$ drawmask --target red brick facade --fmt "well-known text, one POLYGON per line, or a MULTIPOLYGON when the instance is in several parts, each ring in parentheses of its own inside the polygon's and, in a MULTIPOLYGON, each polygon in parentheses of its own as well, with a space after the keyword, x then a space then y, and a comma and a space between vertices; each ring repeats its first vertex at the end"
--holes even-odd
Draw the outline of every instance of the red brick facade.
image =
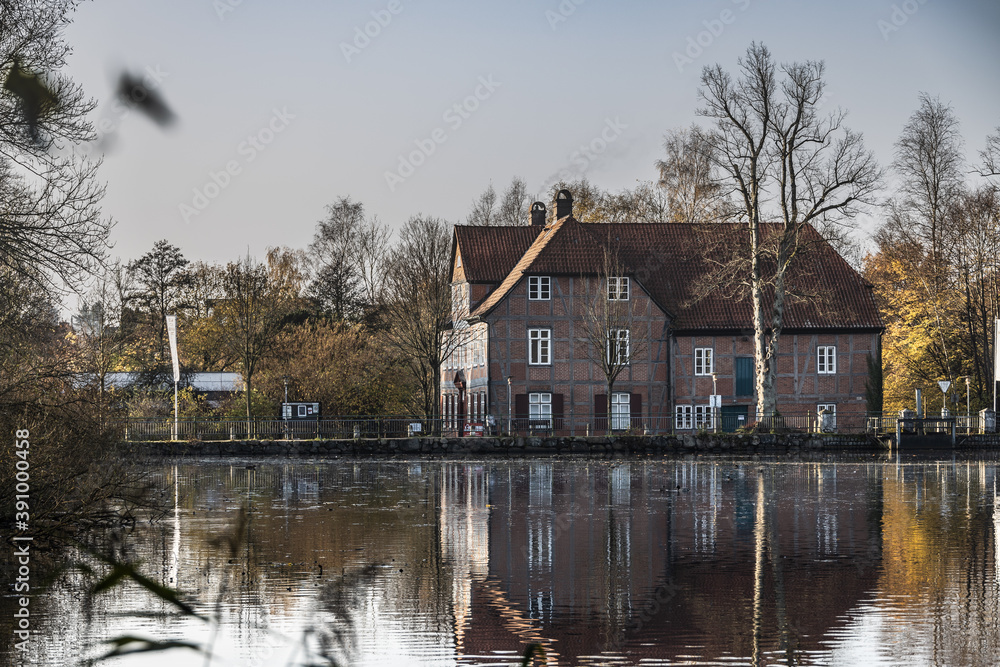
MULTIPOLYGON (((722 395, 722 425, 728 430, 754 420, 753 350, 745 302, 714 295, 699 300, 691 298, 691 283, 701 270, 695 241, 699 231, 685 225, 581 224, 568 215, 550 224, 523 228, 456 227, 453 249, 453 281, 457 335, 463 342, 442 367, 442 414, 452 423, 473 423, 473 428, 530 430, 542 421, 558 432, 581 434, 613 426, 614 430, 693 430, 704 426, 710 394, 722 395), (637 353, 615 382, 609 401, 605 376, 585 333, 584 311, 608 289, 607 277, 599 274, 601 249, 613 244, 622 258, 622 270, 630 287, 628 304, 633 318, 631 335, 637 353)), ((815 414, 820 405, 828 408, 844 421, 864 414, 869 353, 878 359, 882 326, 868 286, 829 246, 823 243, 812 261, 811 283, 835 296, 821 308, 805 300, 788 308, 777 363, 778 410, 787 415, 815 414)))

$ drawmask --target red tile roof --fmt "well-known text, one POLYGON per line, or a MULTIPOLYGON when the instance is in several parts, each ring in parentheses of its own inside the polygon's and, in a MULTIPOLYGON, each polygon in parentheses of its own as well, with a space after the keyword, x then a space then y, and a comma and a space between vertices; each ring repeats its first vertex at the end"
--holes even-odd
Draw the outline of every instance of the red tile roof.
POLYGON ((466 279, 471 282, 499 283, 503 281, 542 230, 542 226, 500 226, 492 227, 456 225, 452 254, 452 266, 456 249, 461 252, 466 279))
MULTIPOLYGON (((498 288, 472 313, 473 317, 488 314, 525 275, 596 275, 601 271, 605 246, 615 250, 626 273, 639 283, 661 308, 672 317, 674 330, 752 330, 752 308, 747 289, 707 285, 713 278, 713 259, 727 258, 741 247, 733 241, 746 227, 735 223, 712 225, 625 223, 603 224, 582 223, 567 217, 547 226, 512 264, 512 229, 531 230, 536 235, 539 228, 456 227, 456 239, 462 250, 466 275, 494 277, 507 270, 498 288), (468 241, 474 253, 468 255, 465 249, 468 241)), ((789 274, 790 295, 786 302, 784 325, 786 329, 881 329, 883 325, 869 284, 810 226, 802 231, 802 247, 789 274)), ((778 225, 767 225, 763 231, 766 239, 781 230, 778 225)), ((522 243, 528 234, 516 238, 522 243)))

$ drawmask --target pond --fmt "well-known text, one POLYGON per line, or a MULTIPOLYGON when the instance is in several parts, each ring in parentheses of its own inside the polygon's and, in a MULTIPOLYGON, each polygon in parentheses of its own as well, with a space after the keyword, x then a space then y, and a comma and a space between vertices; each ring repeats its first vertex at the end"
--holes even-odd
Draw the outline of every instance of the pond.
MULTIPOLYGON (((516 665, 528 644, 541 644, 552 665, 965 665, 994 664, 1000 652, 996 464, 983 461, 890 461, 875 457, 801 462, 704 458, 691 459, 263 462, 205 460, 164 465, 155 478, 174 509, 160 524, 139 526, 128 544, 150 578, 183 591, 201 612, 221 619, 219 626, 175 614, 172 607, 131 584, 99 596, 89 613, 72 579, 44 596, 33 664, 62 665, 101 653, 100 641, 124 635, 191 642, 212 649, 211 665, 325 664, 316 657, 322 652, 346 665, 516 665), (226 541, 240 523, 241 508, 247 508, 245 538, 226 541)), ((187 648, 108 661, 114 665, 202 665, 207 661, 187 648)))

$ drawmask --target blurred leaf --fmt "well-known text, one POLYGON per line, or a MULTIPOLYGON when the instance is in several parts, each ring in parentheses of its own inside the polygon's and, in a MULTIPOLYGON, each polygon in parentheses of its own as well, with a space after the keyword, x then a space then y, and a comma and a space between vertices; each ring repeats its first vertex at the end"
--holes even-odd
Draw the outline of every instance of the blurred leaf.
POLYGON ((102 660, 113 657, 142 653, 161 651, 178 648, 188 649, 201 653, 203 649, 198 645, 190 642, 180 641, 160 641, 127 635, 107 640, 103 642, 115 647, 97 660, 102 660))
POLYGON ((527 667, 532 664, 533 660, 536 656, 542 659, 543 664, 547 664, 546 654, 541 644, 531 644, 526 649, 521 663, 522 667, 527 667))

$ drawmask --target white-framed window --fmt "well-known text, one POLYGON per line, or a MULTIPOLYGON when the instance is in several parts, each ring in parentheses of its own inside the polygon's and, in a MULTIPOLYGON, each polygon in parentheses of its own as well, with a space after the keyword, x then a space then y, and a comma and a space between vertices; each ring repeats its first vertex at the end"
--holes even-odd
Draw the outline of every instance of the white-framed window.
POLYGON ((452 284, 452 305, 453 319, 457 320, 469 312, 469 283, 452 284))
POLYGON ((675 429, 679 430, 692 428, 692 405, 677 405, 675 408, 675 429))
POLYGON ((551 296, 551 278, 548 276, 529 276, 528 283, 528 296, 529 300, 550 300, 551 296))
POLYGON ((836 346, 817 346, 817 372, 820 374, 836 374, 836 346))
POLYGON ((628 277, 608 277, 608 300, 615 301, 627 301, 630 297, 630 286, 628 277))
POLYGON ((484 344, 482 332, 478 332, 474 334, 473 345, 473 366, 476 367, 484 365, 484 344))
POLYGON ((713 428, 713 415, 712 410, 709 405, 696 405, 694 408, 694 428, 699 429, 709 429, 713 428))
POLYGON ((546 420, 549 428, 552 426, 552 394, 547 392, 529 393, 529 416, 531 421, 531 425, 537 427, 541 420, 546 420))
POLYGON ((529 329, 529 364, 534 365, 551 365, 551 329, 542 329, 529 329))
POLYGON ((714 371, 714 353, 713 348, 695 348, 695 352, 694 371, 696 376, 706 376, 711 375, 714 371))
POLYGON ((617 366, 629 364, 630 358, 630 331, 627 329, 613 329, 608 332, 608 359, 610 365, 617 366))
MULTIPOLYGON (((822 403, 817 405, 817 416, 819 421, 824 410, 829 411, 832 415, 832 419, 830 425, 832 429, 836 429, 836 403, 822 403)), ((819 426, 822 426, 821 421, 819 426)))
POLYGON ((611 398, 611 428, 614 430, 626 430, 630 428, 630 409, 631 397, 629 393, 619 392, 614 392, 611 398))

